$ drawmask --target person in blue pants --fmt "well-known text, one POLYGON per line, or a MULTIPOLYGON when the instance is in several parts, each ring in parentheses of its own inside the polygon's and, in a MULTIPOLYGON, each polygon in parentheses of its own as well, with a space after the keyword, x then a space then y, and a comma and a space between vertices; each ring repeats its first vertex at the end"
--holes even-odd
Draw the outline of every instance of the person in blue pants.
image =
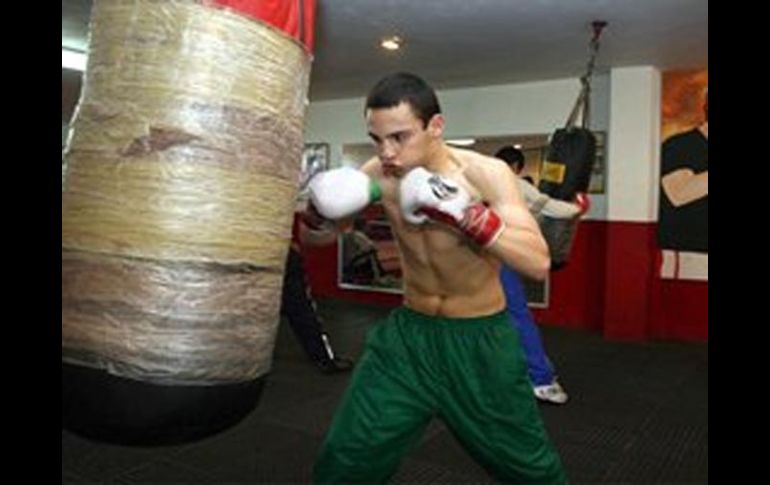
MULTIPOLYGON (((518 330, 535 396, 538 400, 554 404, 563 404, 567 402, 568 395, 556 378, 554 367, 547 355, 536 323, 528 307, 523 285, 519 275, 504 265, 501 270, 501 280, 506 298, 507 310, 518 330)), ((497 151, 495 157, 505 161, 517 175, 521 175, 525 162, 524 154, 518 149, 509 145, 497 151)), ((521 177, 531 184, 531 178, 521 177)))
POLYGON ((554 368, 544 349, 540 333, 528 306, 522 282, 519 275, 504 265, 501 270, 501 280, 505 294, 508 312, 515 324, 524 352, 530 379, 533 385, 533 392, 538 400, 555 404, 563 404, 567 402, 568 395, 556 379, 554 368))

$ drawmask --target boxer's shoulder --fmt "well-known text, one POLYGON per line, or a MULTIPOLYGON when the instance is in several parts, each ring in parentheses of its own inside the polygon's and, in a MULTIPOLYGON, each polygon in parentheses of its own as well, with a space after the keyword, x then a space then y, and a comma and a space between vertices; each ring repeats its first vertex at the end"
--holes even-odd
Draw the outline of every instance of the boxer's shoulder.
POLYGON ((458 160, 458 164, 462 167, 460 173, 462 178, 458 181, 468 190, 476 196, 481 196, 481 198, 485 198, 491 188, 504 184, 511 176, 511 172, 507 165, 499 159, 469 150, 452 148, 452 156, 458 160))

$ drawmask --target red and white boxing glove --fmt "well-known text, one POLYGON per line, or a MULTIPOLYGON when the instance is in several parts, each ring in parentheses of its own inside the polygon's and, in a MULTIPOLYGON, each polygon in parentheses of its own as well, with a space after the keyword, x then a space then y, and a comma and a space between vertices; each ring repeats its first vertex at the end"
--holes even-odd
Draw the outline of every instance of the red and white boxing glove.
POLYGON ((483 203, 472 201, 469 193, 452 180, 430 172, 422 167, 418 167, 411 170, 400 182, 400 205, 405 220, 413 224, 422 224, 429 220, 439 221, 459 230, 481 247, 488 247, 494 243, 506 227, 504 222, 494 211, 483 203))
POLYGON ((381 197, 381 190, 378 183, 360 170, 349 167, 342 167, 318 173, 309 181, 308 186, 310 202, 320 215, 328 219, 335 220, 348 217, 353 215, 381 197))

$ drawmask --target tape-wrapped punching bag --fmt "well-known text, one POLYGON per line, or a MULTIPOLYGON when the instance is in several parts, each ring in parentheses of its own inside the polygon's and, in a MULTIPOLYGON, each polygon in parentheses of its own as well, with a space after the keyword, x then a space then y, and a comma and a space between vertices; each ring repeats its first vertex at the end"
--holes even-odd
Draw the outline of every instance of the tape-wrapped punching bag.
MULTIPOLYGON (((91 16, 88 65, 65 156, 67 165, 62 195, 62 370, 63 426, 89 438, 127 444, 169 444, 200 438, 234 425, 258 404, 264 377, 270 369, 277 331, 283 266, 288 249, 303 142, 303 128, 311 60, 309 47, 293 39, 294 30, 312 26, 315 0, 278 3, 303 10, 285 32, 264 21, 223 2, 185 1, 95 0, 91 16)), ((241 8, 263 2, 239 1, 241 8)))

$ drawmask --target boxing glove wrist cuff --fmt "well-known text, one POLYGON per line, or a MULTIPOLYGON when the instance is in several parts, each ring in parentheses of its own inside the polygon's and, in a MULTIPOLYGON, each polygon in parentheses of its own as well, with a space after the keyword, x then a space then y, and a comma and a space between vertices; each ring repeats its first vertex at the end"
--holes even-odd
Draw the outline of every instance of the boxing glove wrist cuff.
POLYGON ((500 236, 505 228, 505 224, 496 212, 482 203, 478 202, 467 207, 464 211, 464 217, 460 222, 460 226, 464 233, 476 243, 483 248, 487 248, 493 244, 500 236))
POLYGON ((374 179, 370 179, 369 188, 369 202, 371 203, 376 202, 380 200, 382 196, 382 191, 380 186, 378 182, 374 179))

